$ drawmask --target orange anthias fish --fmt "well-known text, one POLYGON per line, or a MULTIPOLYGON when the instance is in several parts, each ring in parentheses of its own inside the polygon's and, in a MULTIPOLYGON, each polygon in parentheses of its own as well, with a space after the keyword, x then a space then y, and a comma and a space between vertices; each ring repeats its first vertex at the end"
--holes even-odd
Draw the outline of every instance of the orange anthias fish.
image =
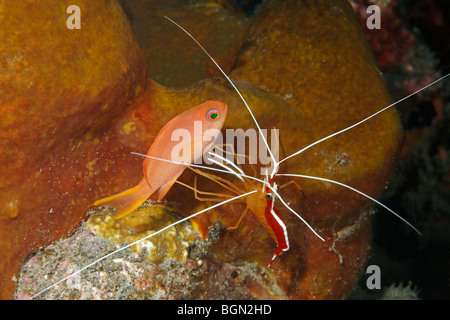
MULTIPOLYGON (((228 109, 227 105, 217 101, 208 101, 183 112, 169 121, 159 132, 148 152, 143 164, 144 178, 134 187, 115 195, 98 200, 92 204, 95 206, 109 205, 119 209, 114 218, 118 219, 127 215, 133 211, 158 190, 158 199, 161 199, 168 192, 171 187, 186 168, 188 164, 192 164, 201 158, 211 147, 224 123, 228 109), (168 161, 180 161, 173 159, 174 151, 179 149, 180 141, 173 141, 172 135, 177 129, 179 133, 187 133, 189 150, 183 149, 183 159, 182 163, 172 163, 168 161), (210 139, 206 140, 204 136, 210 134, 210 139), (201 128, 201 135, 196 131, 201 128), (166 161, 154 159, 154 158, 165 159, 166 161)), ((174 154, 179 157, 179 151, 174 154)), ((186 141, 182 140, 186 145, 186 141)))

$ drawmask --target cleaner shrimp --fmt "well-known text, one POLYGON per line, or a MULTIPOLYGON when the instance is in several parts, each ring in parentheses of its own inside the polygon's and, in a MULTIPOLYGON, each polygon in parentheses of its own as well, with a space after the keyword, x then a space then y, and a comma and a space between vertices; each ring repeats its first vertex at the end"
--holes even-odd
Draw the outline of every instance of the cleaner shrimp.
MULTIPOLYGON (((275 201, 277 200, 289 210, 298 216, 301 220, 307 224, 313 233, 324 242, 326 240, 304 220, 300 215, 290 208, 286 202, 278 192, 278 188, 274 178, 283 176, 292 177, 297 177, 307 179, 314 179, 329 183, 337 184, 360 194, 373 201, 395 215, 418 233, 421 234, 414 226, 396 213, 375 199, 349 186, 334 180, 304 175, 278 173, 279 166, 289 159, 299 155, 308 149, 322 142, 347 131, 367 121, 386 110, 435 84, 436 82, 441 81, 449 76, 448 74, 424 87, 375 113, 361 121, 323 138, 307 146, 277 162, 274 157, 256 119, 247 103, 235 85, 213 58, 209 54, 187 31, 173 21, 167 18, 174 23, 190 36, 202 49, 215 64, 237 92, 247 108, 261 136, 273 161, 274 166, 271 172, 266 176, 266 180, 258 179, 252 176, 247 175, 230 164, 225 170, 214 168, 199 166, 205 170, 213 170, 228 174, 232 174, 238 178, 243 178, 255 181, 262 184, 257 188, 249 188, 244 192, 235 192, 239 195, 233 196, 227 196, 227 199, 200 211, 186 217, 166 227, 161 229, 149 236, 135 242, 127 245, 103 257, 80 269, 76 272, 54 284, 52 287, 68 279, 108 257, 113 255, 139 242, 163 232, 169 228, 218 207, 231 202, 242 200, 254 195, 260 190, 264 190, 265 194, 269 195, 263 202, 264 211, 275 208, 275 201)), ((210 174, 206 174, 195 169, 197 173, 209 178, 217 180, 217 178, 210 174)), ((36 297, 51 288, 51 286, 33 296, 36 297)), ((233 228, 239 226, 242 216, 233 228)), ((204 191, 199 191, 194 186, 194 190, 199 193, 204 191)), ((271 262, 276 258, 277 254, 275 254, 271 262)), ((213 199, 204 199, 208 201, 213 199)))

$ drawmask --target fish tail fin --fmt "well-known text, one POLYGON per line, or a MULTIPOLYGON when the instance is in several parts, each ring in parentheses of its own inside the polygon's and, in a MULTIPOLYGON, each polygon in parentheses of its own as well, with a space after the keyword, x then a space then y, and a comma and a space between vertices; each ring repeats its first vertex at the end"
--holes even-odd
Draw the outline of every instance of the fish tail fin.
POLYGON ((124 217, 139 207, 143 202, 147 200, 154 190, 150 187, 145 178, 144 177, 139 184, 134 187, 117 194, 98 200, 93 203, 94 206, 107 205, 114 207, 118 209, 117 213, 114 215, 114 219, 118 219, 124 217))

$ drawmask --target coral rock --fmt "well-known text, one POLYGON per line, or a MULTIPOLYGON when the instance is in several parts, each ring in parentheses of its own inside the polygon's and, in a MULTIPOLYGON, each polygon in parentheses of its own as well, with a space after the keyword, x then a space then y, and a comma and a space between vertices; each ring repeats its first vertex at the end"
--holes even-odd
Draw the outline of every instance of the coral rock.
MULTIPOLYGON (((2 292, 4 298, 10 296, 12 289, 12 276, 25 256, 36 248, 69 232, 85 217, 87 205, 96 199, 130 188, 142 178, 141 158, 130 155, 131 151, 145 153, 161 127, 174 116, 187 108, 213 98, 230 105, 224 128, 254 128, 254 123, 238 96, 224 80, 211 79, 195 83, 185 89, 171 89, 145 78, 143 60, 120 8, 98 2, 94 4, 106 10, 105 14, 86 15, 90 19, 115 22, 104 32, 116 34, 114 40, 104 37, 83 41, 83 54, 94 54, 96 48, 109 59, 107 64, 99 53, 80 60, 89 64, 79 68, 78 78, 70 76, 74 66, 62 68, 57 61, 69 64, 65 58, 51 59, 43 69, 40 56, 33 60, 14 60, 20 71, 33 66, 39 67, 38 80, 48 70, 59 70, 61 81, 45 77, 38 87, 42 92, 29 91, 26 86, 36 82, 23 82, 16 93, 3 96, 6 104, 14 104, 1 118, 9 136, 2 143, 1 161, 10 177, 1 182, 3 207, 1 236, 3 284, 9 287, 2 292), (14 134, 19 138, 20 129, 28 123, 20 112, 22 105, 38 105, 27 115, 36 117, 35 124, 26 128, 21 148, 14 145, 14 134), (89 83, 98 77, 105 87, 99 88, 89 83), (111 51, 104 47, 113 44, 119 47, 111 51), (20 162, 6 161, 10 155, 20 162), (68 111, 56 107, 69 105, 68 111), (113 28, 123 23, 119 32, 113 28)), ((236 17, 232 45, 218 54, 251 107, 262 128, 280 128, 280 157, 286 156, 319 139, 359 121, 391 102, 375 62, 347 0, 266 1, 262 8, 247 24, 246 33, 241 35, 241 21, 236 17), (244 41, 235 60, 235 42, 244 41)), ((291 248, 266 269, 277 245, 253 215, 247 214, 237 230, 223 230, 209 253, 193 250, 206 255, 200 272, 203 286, 193 286, 188 298, 290 298, 317 299, 344 298, 361 276, 371 241, 370 206, 367 200, 342 187, 314 180, 295 179, 303 191, 292 185, 280 191, 284 199, 312 225, 327 241, 322 242, 300 220, 276 203, 288 227, 291 248)), ((280 172, 313 175, 344 182, 376 198, 385 187, 401 138, 401 127, 396 112, 391 110, 348 132, 312 148, 301 155, 282 163, 280 172)), ((196 228, 204 235, 220 221, 226 226, 234 225, 246 205, 235 203, 212 210, 195 220, 196 228)), ((186 215, 199 211, 208 204, 194 200, 191 190, 175 184, 164 201, 186 215)), ((56 46, 58 37, 54 33, 45 48, 38 46, 36 52, 67 52, 56 46)), ((199 180, 199 189, 223 193, 223 189, 207 179, 199 180)), ((161 65, 173 64, 177 42, 170 32, 171 54, 161 65)), ((193 173, 187 170, 180 179, 193 186, 193 173)), ((145 46, 145 34, 138 37, 145 47, 148 65, 151 46, 145 46)), ((164 70, 156 70, 167 86, 175 79, 165 78, 164 70)), ((200 68, 206 76, 212 72, 202 64, 200 68)), ((280 185, 292 179, 277 178, 280 185)), ((89 35, 88 19, 83 25, 89 35)), ((41 29, 33 27, 32 31, 39 34, 41 29)), ((46 9, 52 13, 57 5, 46 9)), ((179 39, 187 37, 180 32, 179 39)), ((244 171, 252 172, 249 165, 244 171)))
MULTIPOLYGON (((266 102, 249 104, 254 107, 256 116, 263 128, 275 127, 280 129, 281 157, 287 156, 317 140, 357 122, 388 105, 391 101, 376 63, 347 1, 333 1, 332 7, 329 1, 267 1, 259 12, 250 20, 245 39, 231 75, 233 79, 249 82, 284 98, 291 107, 291 112, 280 105, 271 111, 266 102)), ((345 188, 333 184, 307 179, 295 179, 303 189, 302 194, 294 187, 281 191, 282 196, 327 240, 322 242, 296 218, 279 203, 279 209, 288 225, 291 249, 274 263, 271 269, 279 275, 278 284, 290 298, 343 298, 361 276, 371 239, 368 200, 345 188)), ((402 129, 396 110, 389 110, 360 126, 322 143, 283 163, 279 172, 302 174, 327 178, 348 184, 374 197, 378 197, 384 189, 402 139, 402 129)), ((234 257, 268 264, 276 245, 264 231, 249 233, 250 228, 261 229, 256 220, 249 215, 241 222, 248 227, 228 232, 214 250, 216 257, 228 261, 234 257)), ((284 178, 279 184, 290 181, 284 178)))
POLYGON ((67 28, 67 4, 56 0, 43 3, 22 2, 3 0, 0 5, 0 18, 2 22, 1 42, 0 111, 0 164, 3 170, 0 180, 0 220, 0 268, 1 298, 11 297, 15 285, 11 280, 17 273, 25 257, 39 247, 66 235, 86 216, 86 206, 94 199, 88 192, 98 186, 98 179, 94 179, 96 155, 95 150, 101 141, 96 137, 120 114, 124 112, 137 93, 144 88, 146 76, 143 65, 144 61, 128 21, 117 2, 105 1, 76 1, 81 11, 82 22, 80 30, 67 28))

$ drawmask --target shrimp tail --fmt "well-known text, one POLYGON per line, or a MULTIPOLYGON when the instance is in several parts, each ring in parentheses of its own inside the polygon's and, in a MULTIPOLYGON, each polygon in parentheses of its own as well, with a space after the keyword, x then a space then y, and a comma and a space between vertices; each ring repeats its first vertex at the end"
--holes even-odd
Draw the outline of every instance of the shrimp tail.
POLYGON ((114 216, 114 219, 118 219, 123 217, 127 215, 133 211, 141 205, 154 191, 150 186, 144 177, 139 184, 134 187, 117 194, 98 200, 93 203, 94 206, 106 205, 111 206, 119 210, 117 212, 114 216))
POLYGON ((268 200, 266 209, 265 216, 269 225, 272 229, 271 235, 274 235, 274 239, 277 243, 277 249, 270 262, 267 268, 269 268, 278 256, 283 253, 289 250, 289 243, 287 229, 285 224, 283 220, 278 212, 274 206, 274 200, 268 200))

